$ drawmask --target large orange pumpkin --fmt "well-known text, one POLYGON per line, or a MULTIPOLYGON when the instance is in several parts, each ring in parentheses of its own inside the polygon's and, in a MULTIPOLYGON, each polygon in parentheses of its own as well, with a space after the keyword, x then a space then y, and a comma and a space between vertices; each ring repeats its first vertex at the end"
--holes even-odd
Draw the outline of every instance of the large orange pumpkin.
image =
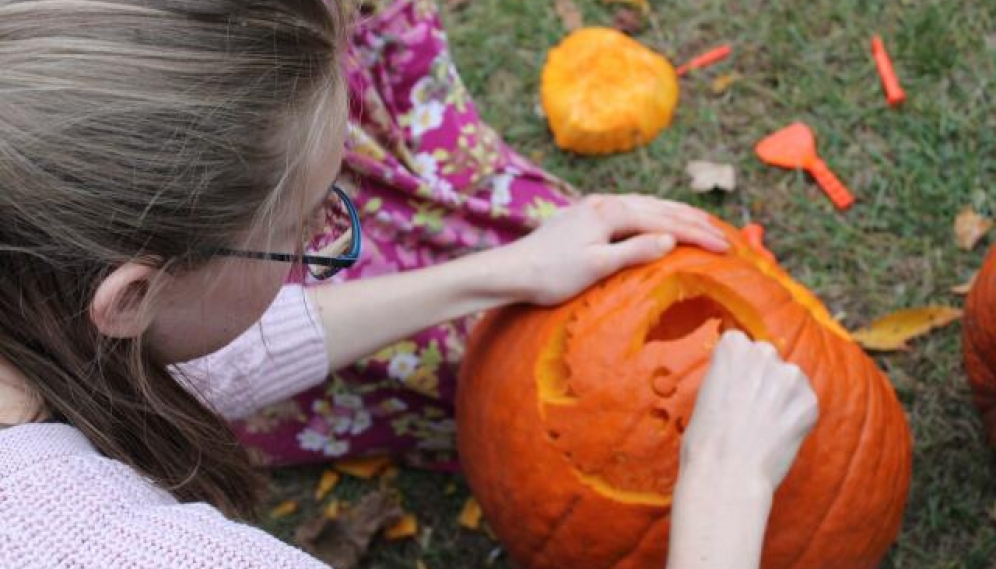
POLYGON ((685 246, 658 262, 621 273, 557 308, 517 306, 490 313, 474 331, 462 371, 457 410, 459 448, 466 475, 490 525, 523 569, 660 569, 665 563, 672 492, 678 472, 680 442, 712 349, 724 329, 738 328, 757 339, 770 340, 786 359, 799 365, 809 376, 820 401, 820 419, 776 495, 763 554, 763 568, 870 568, 876 566, 899 532, 911 474, 911 439, 905 416, 888 379, 828 313, 818 299, 757 253, 730 226, 722 225, 734 247, 724 256, 685 246))
POLYGON ((996 444, 996 245, 990 249, 966 302, 963 326, 963 350, 966 369, 968 373, 973 391, 974 401, 982 413, 987 429, 988 438, 992 444, 996 444))

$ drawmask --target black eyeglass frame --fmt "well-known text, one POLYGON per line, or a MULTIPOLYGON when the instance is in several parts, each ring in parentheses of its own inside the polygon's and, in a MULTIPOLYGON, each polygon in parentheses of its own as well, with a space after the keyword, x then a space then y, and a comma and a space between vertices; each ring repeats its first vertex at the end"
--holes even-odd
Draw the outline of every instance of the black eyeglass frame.
POLYGON ((359 258, 362 250, 362 236, 359 215, 354 203, 340 187, 334 184, 329 189, 328 199, 334 194, 343 201, 350 218, 350 230, 352 237, 352 243, 349 251, 340 256, 330 257, 316 255, 250 251, 231 249, 223 249, 216 252, 216 255, 253 259, 295 263, 299 262, 303 265, 316 265, 335 269, 321 276, 313 275, 317 280, 326 280, 341 271, 354 265, 359 258))

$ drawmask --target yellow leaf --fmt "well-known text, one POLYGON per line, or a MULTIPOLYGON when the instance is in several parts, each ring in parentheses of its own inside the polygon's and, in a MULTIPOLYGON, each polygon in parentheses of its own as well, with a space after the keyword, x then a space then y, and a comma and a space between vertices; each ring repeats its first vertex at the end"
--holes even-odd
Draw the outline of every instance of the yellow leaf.
POLYGON ((428 569, 428 566, 422 561, 417 559, 416 564, 416 569, 428 569))
POLYGON ((735 83, 741 78, 737 73, 731 73, 729 74, 724 74, 717 77, 712 81, 710 88, 713 94, 719 95, 725 92, 735 83))
POLYGON ((285 517, 296 512, 298 509, 298 503, 293 500, 288 500, 283 502, 282 502, 273 508, 270 513, 271 517, 276 519, 285 517))
POLYGON ((323 474, 315 490, 315 500, 320 502, 326 497, 331 490, 333 490, 340 480, 340 474, 332 470, 326 470, 323 474))
POLYGON ((973 210, 971 205, 962 209, 958 215, 955 222, 955 232, 957 245, 962 249, 967 251, 973 249, 979 241, 993 226, 994 222, 990 219, 980 215, 973 210))
POLYGON ((342 509, 341 503, 337 500, 333 500, 324 508, 322 514, 324 518, 330 520, 334 520, 339 517, 342 509))
POLYGON ((418 531, 418 522, 415 516, 411 514, 405 514, 393 525, 388 528, 385 532, 385 537, 390 540, 397 540, 402 539, 416 535, 418 531))
POLYGON ((573 31, 583 26, 583 18, 580 10, 573 0, 555 0, 554 9, 561 21, 567 31, 573 31))
POLYGON ((644 14, 650 13, 650 5, 648 0, 603 0, 606 4, 611 4, 615 3, 620 4, 624 4, 635 8, 644 14))
POLYGON ((895 351, 908 349, 906 342, 911 339, 924 335, 933 329, 945 326, 959 319, 963 312, 956 308, 940 306, 930 306, 899 311, 879 319, 868 326, 857 331, 852 334, 853 338, 866 349, 878 351, 895 351))
POLYGON ((477 529, 480 527, 482 516, 482 511, 479 504, 474 497, 469 497, 465 504, 458 519, 459 525, 469 529, 477 529))
POLYGON ((362 479, 369 479, 378 475, 391 465, 391 458, 387 456, 376 456, 342 460, 335 462, 332 467, 341 472, 362 479))
POLYGON ((978 276, 977 270, 969 279, 969 280, 964 283, 951 287, 950 291, 955 294, 962 295, 966 295, 970 292, 973 287, 978 276))

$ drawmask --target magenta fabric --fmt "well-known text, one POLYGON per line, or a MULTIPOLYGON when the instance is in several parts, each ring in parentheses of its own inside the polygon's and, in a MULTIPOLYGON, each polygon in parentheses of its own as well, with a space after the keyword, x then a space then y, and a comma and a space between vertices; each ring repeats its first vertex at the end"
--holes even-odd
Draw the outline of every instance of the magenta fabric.
MULTIPOLYGON (((574 199, 575 191, 512 151, 480 117, 453 64, 434 1, 404 0, 392 2, 364 17, 354 32, 346 64, 351 98, 344 185, 353 191, 363 224, 364 252, 356 267, 334 278, 336 283, 416 269, 512 241, 532 230, 540 221, 574 199)), ((324 384, 262 410, 233 424, 239 438, 269 465, 309 463, 350 456, 387 453, 406 456, 413 463, 445 464, 453 459, 454 441, 453 400, 465 340, 475 318, 441 324, 382 350, 333 376, 324 384)))

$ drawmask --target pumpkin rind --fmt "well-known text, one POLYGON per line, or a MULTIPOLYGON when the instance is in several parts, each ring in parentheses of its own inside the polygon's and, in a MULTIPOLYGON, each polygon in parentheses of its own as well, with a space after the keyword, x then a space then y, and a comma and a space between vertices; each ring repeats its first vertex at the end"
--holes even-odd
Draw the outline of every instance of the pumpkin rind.
POLYGON ((602 154, 627 151, 650 141, 663 129, 670 124, 679 93, 677 76, 671 64, 663 57, 622 33, 612 29, 591 27, 578 29, 549 51, 541 80, 541 100, 557 145, 562 148, 583 154, 602 154))
POLYGON ((911 473, 911 439, 905 416, 886 377, 806 289, 795 283, 777 266, 755 253, 733 228, 722 225, 734 248, 724 256, 684 246, 659 262, 625 271, 557 308, 516 306, 490 313, 474 330, 463 365, 457 405, 458 443, 466 475, 488 521, 517 564, 525 569, 580 567, 587 569, 659 569, 665 562, 671 493, 677 476, 680 441, 712 349, 722 329, 735 327, 773 343, 784 357, 806 371, 820 400, 820 419, 775 498, 762 560, 764 568, 875 568, 899 531, 911 473))
POLYGON ((992 246, 987 256, 966 301, 963 324, 963 355, 973 394, 973 399, 983 416, 990 444, 996 445, 996 246, 992 246))

